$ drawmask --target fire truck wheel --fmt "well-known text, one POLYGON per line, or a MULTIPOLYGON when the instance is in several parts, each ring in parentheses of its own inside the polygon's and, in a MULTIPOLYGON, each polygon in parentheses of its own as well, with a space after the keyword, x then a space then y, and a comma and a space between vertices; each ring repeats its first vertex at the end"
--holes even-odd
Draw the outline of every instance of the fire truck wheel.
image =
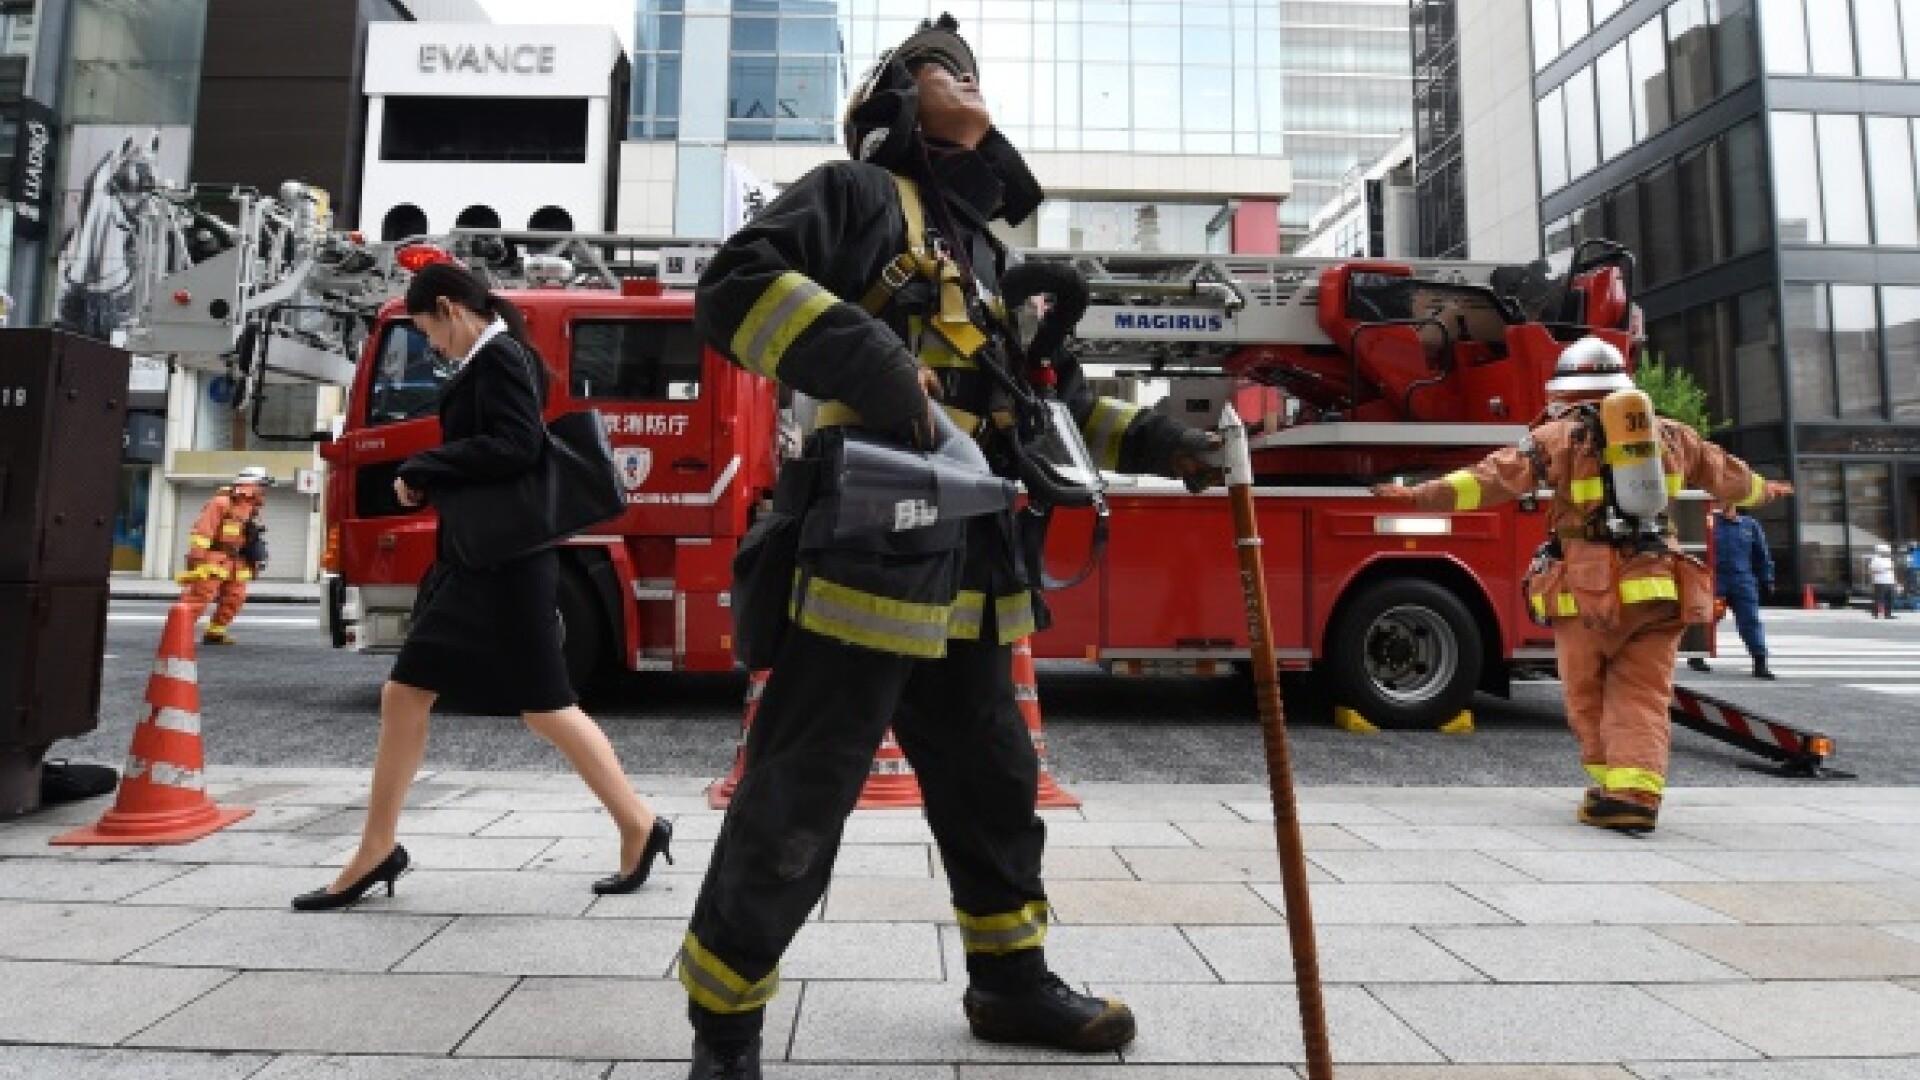
POLYGON ((1484 658, 1481 632, 1470 611, 1453 593, 1432 581, 1399 579, 1373 583, 1347 605, 1327 639, 1325 664, 1335 685, 1338 701, 1382 729, 1432 727, 1451 719, 1467 706, 1479 682, 1484 658))
POLYGON ((590 692, 606 672, 609 647, 606 621, 584 577, 572 567, 563 567, 558 587, 558 608, 562 624, 563 650, 569 677, 577 693, 584 695, 590 692))

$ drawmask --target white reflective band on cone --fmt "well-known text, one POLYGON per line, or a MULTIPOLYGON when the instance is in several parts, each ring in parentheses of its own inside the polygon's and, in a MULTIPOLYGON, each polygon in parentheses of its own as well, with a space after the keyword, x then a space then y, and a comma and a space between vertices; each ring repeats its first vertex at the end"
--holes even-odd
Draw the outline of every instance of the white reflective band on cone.
POLYGON ((176 708, 166 707, 157 710, 152 721, 155 726, 166 729, 187 734, 198 734, 200 730, 200 715, 196 712, 190 712, 176 708))
POLYGON ((143 779, 153 784, 195 791, 203 790, 204 785, 203 774, 198 770, 186 769, 167 762, 150 762, 129 756, 125 771, 125 780, 143 779))
POLYGON ((170 657, 156 658, 154 673, 160 676, 188 682, 197 682, 197 661, 170 657))

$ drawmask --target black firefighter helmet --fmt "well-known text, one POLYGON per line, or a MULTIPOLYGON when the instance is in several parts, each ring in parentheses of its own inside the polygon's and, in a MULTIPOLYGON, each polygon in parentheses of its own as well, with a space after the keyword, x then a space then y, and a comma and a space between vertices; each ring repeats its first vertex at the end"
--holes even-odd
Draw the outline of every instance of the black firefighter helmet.
POLYGON ((966 75, 978 80, 978 65, 971 47, 959 36, 959 22, 946 12, 936 20, 923 20, 919 28, 899 45, 881 53, 849 98, 843 120, 843 139, 851 158, 885 166, 898 165, 913 144, 917 128, 918 96, 913 73, 924 62, 940 63, 957 76, 966 75))

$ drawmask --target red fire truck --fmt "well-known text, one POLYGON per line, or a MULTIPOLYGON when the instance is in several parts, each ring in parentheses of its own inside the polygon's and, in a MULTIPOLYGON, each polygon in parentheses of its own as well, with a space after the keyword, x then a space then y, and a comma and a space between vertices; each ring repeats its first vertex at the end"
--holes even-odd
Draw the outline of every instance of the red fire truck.
MULTIPOLYGON (((1543 385, 1563 344, 1592 332, 1629 346, 1631 256, 1608 244, 1582 249, 1567 272, 1455 262, 1385 263, 1268 257, 1029 253, 1024 257, 1078 263, 1095 297, 1076 334, 1082 362, 1126 376, 1171 377, 1172 390, 1157 407, 1208 426, 1228 399, 1252 426, 1270 590, 1281 602, 1273 638, 1283 668, 1324 672, 1341 702, 1380 726, 1428 725, 1454 717, 1477 689, 1503 693, 1516 668, 1552 664, 1550 633, 1526 619, 1518 583, 1543 531, 1539 502, 1452 514, 1400 511, 1368 497, 1369 482, 1435 475, 1517 439, 1543 404, 1543 385)), ((629 493, 626 514, 566 546, 560 600, 570 669, 581 686, 610 670, 720 672, 733 669, 727 592, 731 557, 791 448, 776 387, 703 348, 693 333, 691 283, 700 253, 612 237, 556 239, 469 234, 450 243, 491 247, 494 260, 476 259, 527 315, 532 335, 554 373, 548 410, 600 409, 629 493), (518 255, 536 244, 576 258, 518 255)), ((1034 640, 1036 657, 1093 661, 1120 675, 1218 675, 1246 657, 1246 634, 1228 512, 1218 491, 1196 497, 1174 482, 1114 478, 1106 556, 1082 583, 1048 595, 1056 623, 1034 640)), ((343 430, 321 450, 329 469, 325 622, 336 646, 385 653, 404 640, 415 586, 433 556, 435 517, 396 504, 391 481, 401 460, 436 441, 435 401, 448 371, 392 301, 379 310, 351 386, 343 430)), ((1091 513, 1056 513, 1048 550, 1054 573, 1066 576, 1090 550, 1091 513)), ((1704 503, 1683 505, 1682 539, 1704 541, 1704 503)))

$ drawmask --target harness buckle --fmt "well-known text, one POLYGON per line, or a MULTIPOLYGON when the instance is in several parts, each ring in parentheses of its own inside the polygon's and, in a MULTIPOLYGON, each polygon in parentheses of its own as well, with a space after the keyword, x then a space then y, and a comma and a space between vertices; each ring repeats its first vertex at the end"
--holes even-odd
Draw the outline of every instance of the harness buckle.
POLYGON ((888 290, 896 292, 905 287, 916 276, 912 267, 910 258, 904 256, 886 264, 881 273, 881 280, 888 290))

